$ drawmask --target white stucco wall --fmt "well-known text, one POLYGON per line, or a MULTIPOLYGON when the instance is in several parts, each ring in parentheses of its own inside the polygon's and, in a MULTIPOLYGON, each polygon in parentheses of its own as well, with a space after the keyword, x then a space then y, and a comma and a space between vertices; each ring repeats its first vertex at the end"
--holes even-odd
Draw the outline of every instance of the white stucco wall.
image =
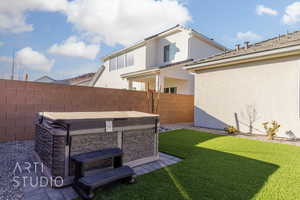
POLYGON ((291 132, 300 137, 299 89, 299 77, 300 67, 299 58, 295 57, 281 59, 275 59, 271 61, 262 61, 249 64, 245 64, 219 69, 203 71, 195 76, 195 125, 198 126, 213 128, 224 128, 225 124, 237 126, 235 118, 235 112, 241 132, 249 132, 249 114, 253 116, 253 107, 257 111, 256 120, 253 124, 254 129, 253 132, 265 134, 262 123, 267 121, 276 120, 281 126, 279 136, 287 137, 287 132, 291 132))
MULTIPOLYGON (((186 80, 185 82, 179 81, 177 84, 178 90, 176 91, 180 94, 186 94, 190 95, 194 94, 194 75, 185 70, 184 70, 182 66, 176 66, 178 67, 173 67, 162 69, 161 72, 162 77, 165 77, 177 79, 186 80)), ((173 80, 171 85, 171 83, 167 84, 165 82, 164 86, 165 88, 168 87, 176 87, 176 82, 174 81, 173 80)))
POLYGON ((188 59, 188 41, 189 35, 186 31, 182 31, 175 34, 170 35, 163 38, 159 38, 157 41, 156 50, 156 58, 154 58, 156 61, 156 65, 158 66, 162 66, 168 64, 177 62, 182 61, 188 59), (171 58, 170 62, 164 62, 163 57, 164 59, 164 52, 163 54, 164 49, 164 45, 165 46, 169 44, 175 44, 176 50, 177 48, 176 52, 171 58))
MULTIPOLYGON (((196 59, 207 57, 215 54, 221 51, 204 42, 192 34, 187 30, 183 30, 166 36, 147 41, 145 45, 134 50, 133 49, 134 57, 134 66, 124 68, 109 72, 109 61, 104 63, 105 69, 95 85, 95 87, 117 88, 122 89, 128 89, 128 81, 119 77, 123 74, 139 71, 141 70, 155 68, 169 64, 187 60, 191 58, 196 59), (169 62, 163 62, 164 52, 164 46, 170 44, 177 48, 176 49, 169 62)), ((194 94, 194 76, 185 70, 181 67, 171 67, 160 70, 162 74, 168 77, 187 80, 183 85, 182 81, 178 87, 178 93, 183 94, 194 94)), ((142 90, 145 88, 145 84, 138 82, 134 82, 132 86, 138 90, 142 90)))
MULTIPOLYGON (((137 71, 146 69, 146 47, 144 46, 136 49, 132 51, 134 54, 134 65, 132 66, 112 71, 109 71, 109 61, 104 62, 105 69, 95 85, 95 87, 113 88, 122 89, 127 89, 128 87, 128 82, 120 77, 123 74, 137 71)), ((144 88, 144 84, 140 83, 135 83, 134 81, 133 86, 138 90, 140 90, 144 88)))
POLYGON ((189 44, 188 57, 193 59, 196 60, 209 57, 210 56, 218 54, 222 52, 222 50, 218 49, 211 45, 203 41, 197 37, 195 36, 191 37, 190 37, 188 42, 189 44))
POLYGON ((153 40, 149 42, 146 45, 146 67, 149 68, 153 67, 157 67, 157 61, 156 57, 157 57, 158 40, 153 40))

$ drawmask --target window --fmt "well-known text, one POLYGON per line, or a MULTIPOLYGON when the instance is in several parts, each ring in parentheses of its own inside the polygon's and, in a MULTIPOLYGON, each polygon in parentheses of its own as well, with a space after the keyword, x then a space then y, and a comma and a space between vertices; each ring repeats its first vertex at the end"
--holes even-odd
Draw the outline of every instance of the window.
POLYGON ((125 55, 120 55, 122 56, 118 56, 117 61, 117 69, 120 69, 125 67, 125 55))
POLYGON ((134 54, 132 53, 126 53, 128 54, 124 54, 114 58, 110 59, 109 64, 109 71, 113 71, 119 69, 121 69, 125 67, 133 66, 134 64, 134 54))
POLYGON ((109 71, 113 71, 117 69, 117 57, 110 59, 109 64, 109 71))
POLYGON ((135 65, 134 64, 134 55, 131 51, 131 53, 127 53, 126 58, 126 65, 127 67, 135 65))
POLYGON ((170 45, 166 45, 165 47, 164 45, 164 62, 169 62, 170 60, 170 45))
POLYGON ((164 93, 175 94, 177 94, 177 87, 171 87, 167 88, 164 88, 164 93))

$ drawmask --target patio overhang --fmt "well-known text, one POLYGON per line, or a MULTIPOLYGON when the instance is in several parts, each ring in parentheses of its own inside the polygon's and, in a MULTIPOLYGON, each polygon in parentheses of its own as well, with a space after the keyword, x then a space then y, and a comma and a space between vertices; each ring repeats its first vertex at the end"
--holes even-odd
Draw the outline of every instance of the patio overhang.
POLYGON ((155 69, 142 70, 134 72, 123 74, 122 73, 121 78, 126 79, 130 79, 145 78, 150 76, 154 76, 158 74, 159 74, 160 70, 159 68, 153 68, 155 69))

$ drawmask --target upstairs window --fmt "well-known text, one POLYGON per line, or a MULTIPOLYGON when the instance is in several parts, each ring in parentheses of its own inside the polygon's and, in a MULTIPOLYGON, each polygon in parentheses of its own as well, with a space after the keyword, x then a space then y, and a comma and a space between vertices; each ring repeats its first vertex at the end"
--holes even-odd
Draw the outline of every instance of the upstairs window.
POLYGON ((121 69, 125 67, 125 55, 120 55, 122 56, 118 56, 117 61, 117 69, 121 69))
POLYGON ((127 67, 135 65, 134 64, 134 54, 132 53, 127 53, 126 58, 126 65, 127 67))
POLYGON ((117 57, 110 59, 109 64, 109 71, 113 71, 117 69, 117 57))
POLYGON ((124 68, 125 67, 129 67, 134 65, 134 55, 131 51, 131 53, 124 54, 117 57, 113 58, 109 60, 109 71, 113 71, 124 68))
POLYGON ((164 45, 164 62, 169 62, 170 60, 170 45, 166 45, 165 47, 164 45))

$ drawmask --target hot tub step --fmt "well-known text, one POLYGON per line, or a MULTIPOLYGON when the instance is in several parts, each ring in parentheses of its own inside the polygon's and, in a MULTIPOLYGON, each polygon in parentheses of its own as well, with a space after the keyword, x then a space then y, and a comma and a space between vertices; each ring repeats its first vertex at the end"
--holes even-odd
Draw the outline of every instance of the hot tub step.
POLYGON ((106 159, 115 157, 119 157, 123 154, 121 149, 119 148, 108 148, 110 149, 106 149, 99 151, 95 151, 86 153, 78 154, 79 155, 72 156, 72 160, 78 163, 88 163, 92 162, 106 159))
POLYGON ((83 177, 74 182, 74 188, 80 195, 82 197, 85 199, 91 199, 94 197, 93 192, 96 189, 107 184, 123 179, 128 181, 129 183, 133 183, 135 182, 133 169, 128 166, 125 166, 113 169, 112 169, 108 171, 100 172, 94 175, 90 176, 83 177))

